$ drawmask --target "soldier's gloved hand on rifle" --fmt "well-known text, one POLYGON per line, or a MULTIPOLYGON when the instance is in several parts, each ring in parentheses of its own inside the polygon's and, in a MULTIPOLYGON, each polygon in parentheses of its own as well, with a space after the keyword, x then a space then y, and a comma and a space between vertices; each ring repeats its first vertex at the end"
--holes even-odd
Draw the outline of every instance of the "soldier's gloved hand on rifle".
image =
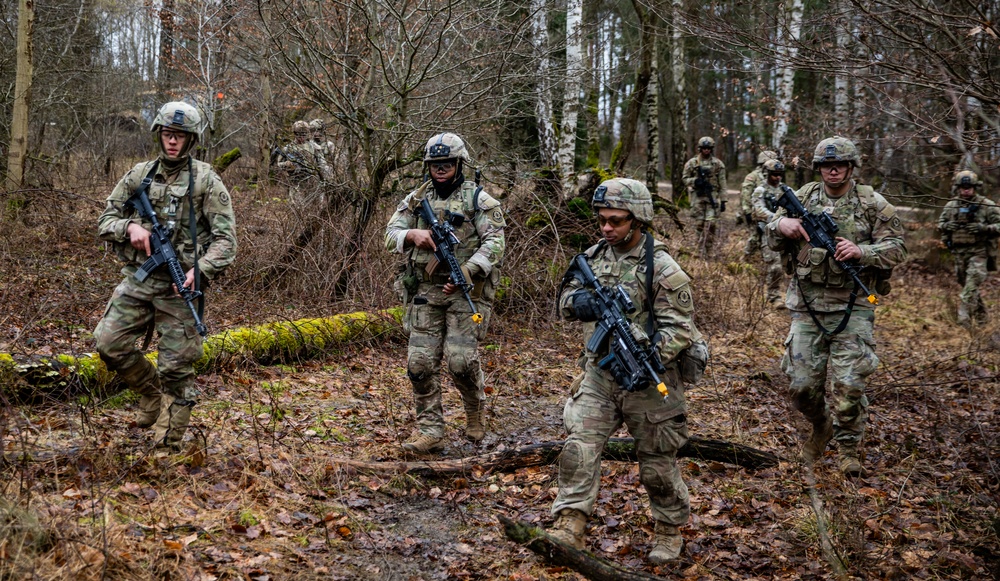
POLYGON ((705 179, 701 177, 696 177, 694 184, 697 192, 700 193, 704 189, 710 187, 708 183, 705 179))
POLYGON ((953 232, 959 229, 960 225, 957 221, 948 221, 941 224, 941 230, 947 232, 953 232))
POLYGON ((976 222, 970 222, 965 225, 965 230, 972 234, 981 234, 984 230, 983 224, 976 222))
POLYGON ((574 313, 579 321, 584 322, 592 322, 598 320, 600 314, 597 300, 591 292, 582 289, 575 292, 572 296, 572 306, 574 313))

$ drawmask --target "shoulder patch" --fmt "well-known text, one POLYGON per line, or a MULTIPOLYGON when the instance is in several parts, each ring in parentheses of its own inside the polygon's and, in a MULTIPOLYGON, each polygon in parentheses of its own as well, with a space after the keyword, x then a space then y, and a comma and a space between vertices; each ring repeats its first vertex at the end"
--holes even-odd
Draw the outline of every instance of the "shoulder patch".
POLYGON ((676 290, 688 284, 691 279, 683 270, 679 269, 662 277, 659 282, 660 285, 671 291, 676 290))
POLYGON ((488 211, 500 207, 500 202, 484 190, 479 193, 477 202, 478 204, 478 209, 482 211, 488 211))
POLYGON ((229 193, 224 191, 220 193, 219 198, 220 203, 225 206, 230 204, 230 198, 229 193))

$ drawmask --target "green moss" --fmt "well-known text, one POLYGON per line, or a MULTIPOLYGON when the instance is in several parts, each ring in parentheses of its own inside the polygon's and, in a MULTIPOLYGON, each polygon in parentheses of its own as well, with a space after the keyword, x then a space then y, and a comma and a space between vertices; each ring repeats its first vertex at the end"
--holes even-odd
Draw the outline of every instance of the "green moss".
POLYGON ((588 220, 593 219, 594 214, 589 202, 581 198, 573 198, 567 202, 567 209, 580 219, 588 220))
POLYGON ((549 223, 548 217, 546 215, 538 214, 534 214, 529 217, 525 223, 526 227, 534 229, 539 229, 544 227, 548 225, 549 223))

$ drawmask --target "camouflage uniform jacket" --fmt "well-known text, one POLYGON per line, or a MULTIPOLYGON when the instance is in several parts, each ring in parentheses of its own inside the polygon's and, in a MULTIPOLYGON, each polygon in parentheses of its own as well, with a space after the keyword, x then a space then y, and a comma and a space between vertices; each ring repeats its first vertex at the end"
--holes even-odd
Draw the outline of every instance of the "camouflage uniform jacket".
MULTIPOLYGON (((230 195, 222 180, 209 164, 192 159, 194 178, 191 198, 187 196, 190 174, 186 163, 172 182, 168 184, 162 163, 158 167, 147 194, 160 224, 173 230, 171 240, 185 271, 193 267, 194 247, 190 239, 190 210, 189 199, 193 199, 198 243, 198 268, 207 279, 214 279, 234 261, 237 249, 236 223, 230 195)), ((122 270, 123 274, 132 275, 147 258, 144 253, 131 246, 127 230, 130 223, 138 223, 148 230, 152 228, 152 224, 141 219, 136 211, 124 208, 125 203, 150 171, 153 161, 135 165, 117 184, 106 202, 106 207, 98 221, 98 234, 101 239, 112 243, 121 259, 126 263, 122 270)), ((165 268, 159 268, 150 277, 167 280, 171 277, 165 268)))
POLYGON ((709 181, 713 188, 712 194, 720 201, 718 197, 720 192, 724 194, 727 190, 726 169, 723 162, 719 159, 713 156, 708 159, 704 159, 699 155, 690 159, 685 165, 683 171, 683 180, 688 190, 690 196, 696 197, 695 184, 698 174, 698 168, 703 167, 709 170, 709 181))
POLYGON ((479 188, 473 183, 466 181, 445 199, 439 197, 428 181, 417 190, 407 195, 399 205, 387 225, 385 237, 385 246, 388 251, 408 255, 408 261, 415 272, 423 272, 434 256, 434 252, 413 246, 408 248, 404 246, 406 232, 411 229, 429 229, 429 225, 417 216, 416 210, 422 198, 426 197, 439 221, 444 221, 447 212, 464 216, 465 220, 454 231, 460 242, 455 251, 457 260, 469 270, 474 279, 489 279, 495 284, 499 279, 499 271, 505 251, 505 221, 500 202, 484 191, 475 192, 479 188))
POLYGON ((302 143, 294 142, 285 146, 284 150, 289 158, 284 166, 293 180, 303 182, 314 176, 318 177, 321 181, 330 181, 332 177, 332 171, 328 163, 322 146, 311 140, 302 143))
POLYGON ((950 247, 979 247, 975 250, 991 250, 996 247, 996 242, 992 242, 1000 233, 1000 207, 996 203, 982 195, 978 194, 966 200, 959 197, 954 198, 947 203, 939 217, 938 227, 946 244, 950 242, 950 247), (973 223, 980 224, 979 232, 972 232, 968 229, 968 225, 973 223), (946 224, 951 224, 954 229, 950 232, 946 228, 946 224))
POLYGON ((772 221, 776 212, 769 209, 765 198, 769 196, 772 200, 777 200, 781 193, 780 182, 778 186, 772 186, 765 180, 757 187, 753 191, 751 195, 751 214, 754 221, 763 223, 765 225, 772 221))
MULTIPOLYGON (((668 253, 664 244, 654 239, 653 252, 653 329, 662 337, 659 345, 661 360, 668 366, 680 353, 702 337, 694 323, 694 309, 689 277, 668 253)), ((647 323, 650 314, 646 297, 646 272, 645 239, 626 253, 617 257, 616 251, 606 244, 594 245, 586 251, 591 267, 602 286, 610 289, 620 283, 636 307, 636 311, 628 317, 632 325, 634 335, 645 343, 647 323)), ((572 295, 583 285, 574 278, 566 287, 560 297, 560 312, 566 320, 577 320, 572 305, 572 295)), ((584 323, 584 344, 590 338, 596 328, 596 322, 584 323)), ((592 363, 607 354, 586 352, 586 356, 592 363)))
POLYGON ((766 184, 766 177, 764 173, 762 165, 747 174, 741 186, 740 201, 741 210, 744 215, 752 215, 754 210, 753 199, 753 195, 756 189, 761 186, 766 184))
MULTIPOLYGON (((810 182, 795 193, 807 211, 814 214, 827 211, 839 228, 836 236, 845 238, 858 245, 862 253, 859 263, 866 267, 859 277, 872 289, 878 269, 885 273, 905 260, 906 254, 902 226, 894 206, 869 186, 853 184, 850 190, 839 198, 829 198, 821 182, 810 182)), ((765 230, 766 242, 771 249, 783 251, 793 270, 786 306, 793 311, 806 311, 808 307, 817 312, 833 312, 845 310, 854 287, 853 279, 836 265, 825 249, 812 247, 807 241, 785 239, 777 230, 778 221, 787 214, 780 206, 765 230)), ((864 300, 856 300, 854 309, 874 309, 873 305, 864 300)))

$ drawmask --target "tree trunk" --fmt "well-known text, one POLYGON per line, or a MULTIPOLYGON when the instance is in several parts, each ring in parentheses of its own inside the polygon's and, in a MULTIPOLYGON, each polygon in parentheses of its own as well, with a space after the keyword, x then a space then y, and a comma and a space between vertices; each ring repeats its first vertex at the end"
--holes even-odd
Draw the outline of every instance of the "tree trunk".
POLYGON ((163 4, 159 14, 161 24, 159 60, 159 82, 160 92, 165 94, 171 87, 174 55, 174 34, 175 30, 174 23, 175 0, 163 0, 163 4))
POLYGON ((548 534, 544 530, 526 523, 516 522, 500 514, 498 519, 504 527, 505 534, 510 540, 524 545, 553 564, 570 568, 582 574, 592 581, 653 581, 661 578, 620 568, 615 565, 599 559, 588 552, 575 549, 548 534))
POLYGON ((775 125, 772 144, 773 149, 783 158, 785 152, 784 142, 788 132, 793 95, 795 70, 794 63, 797 54, 803 14, 803 0, 786 0, 782 5, 783 13, 778 20, 779 26, 776 37, 778 41, 778 55, 776 61, 776 66, 781 67, 783 73, 778 83, 778 87, 775 106, 775 125))
POLYGON ((576 131, 579 111, 581 86, 584 73, 583 58, 582 11, 583 0, 566 0, 566 71, 562 121, 560 133, 559 158, 563 198, 570 199, 576 195, 576 174, 575 165, 576 131))
MULTIPOLYGON (((450 460, 411 462, 370 462, 332 457, 331 462, 360 472, 377 473, 394 473, 428 477, 468 473, 473 469, 489 472, 509 472, 521 468, 551 464, 556 461, 565 441, 553 441, 519 447, 512 450, 450 460)), ((780 459, 771 453, 729 442, 692 437, 678 452, 677 456, 727 463, 751 469, 776 466, 780 459)), ((638 461, 633 438, 610 438, 603 452, 603 458, 616 461, 633 462, 638 461)))
POLYGON ((671 170, 672 200, 676 206, 681 206, 688 195, 683 180, 683 168, 686 161, 687 127, 685 80, 686 59, 683 36, 681 30, 681 23, 683 19, 683 0, 672 0, 671 68, 672 82, 670 93, 671 113, 671 170))
POLYGON ((611 164, 613 170, 618 174, 623 174, 626 163, 630 155, 633 146, 640 113, 646 97, 651 75, 651 65, 653 50, 653 11, 644 9, 638 0, 633 0, 633 5, 640 22, 640 29, 639 64, 636 74, 635 83, 622 124, 620 140, 613 153, 611 164))
POLYGON ((32 54, 33 48, 34 0, 20 0, 18 14, 16 61, 16 72, 14 98, 10 131, 10 141, 8 153, 6 188, 10 191, 19 190, 23 185, 28 145, 28 122, 33 74, 32 54))
POLYGON ((834 126, 837 132, 842 134, 846 132, 850 121, 849 98, 849 72, 846 66, 849 37, 849 21, 845 9, 846 0, 839 0, 834 3, 834 21, 836 45, 836 53, 840 58, 841 65, 836 72, 834 82, 834 126))
POLYGON ((553 168, 558 166, 558 155, 553 114, 553 107, 550 82, 551 74, 550 70, 548 24, 548 5, 547 0, 531 0, 532 26, 532 33, 535 56, 537 63, 535 85, 535 108, 539 141, 539 152, 542 163, 545 167, 553 168))
MULTIPOLYGON (((647 113, 647 138, 646 181, 647 187, 654 196, 658 194, 659 168, 659 74, 658 59, 658 36, 654 34, 652 40, 652 55, 646 107, 647 113)), ((658 18, 655 12, 651 11, 651 18, 658 18)))

